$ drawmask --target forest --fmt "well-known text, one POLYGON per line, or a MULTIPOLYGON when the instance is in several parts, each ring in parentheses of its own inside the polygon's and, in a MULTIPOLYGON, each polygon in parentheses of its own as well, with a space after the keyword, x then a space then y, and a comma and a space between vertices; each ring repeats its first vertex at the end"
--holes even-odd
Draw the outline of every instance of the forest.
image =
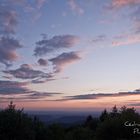
POLYGON ((69 127, 66 127, 58 123, 56 124, 47 125, 40 121, 36 116, 32 117, 31 117, 26 113, 24 113, 24 109, 16 109, 16 106, 11 102, 6 109, 1 109, 0 112, 0 140, 139 140, 140 138, 140 114, 133 108, 129 108, 125 106, 118 108, 115 105, 110 112, 105 109, 101 114, 100 117, 96 118, 93 116, 89 115, 83 123, 74 125, 69 127))

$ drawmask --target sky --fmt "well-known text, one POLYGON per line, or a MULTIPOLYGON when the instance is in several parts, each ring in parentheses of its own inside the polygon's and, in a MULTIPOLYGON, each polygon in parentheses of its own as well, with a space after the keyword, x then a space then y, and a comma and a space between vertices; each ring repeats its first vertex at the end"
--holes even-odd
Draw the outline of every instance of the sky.
POLYGON ((10 101, 13 101, 19 108, 23 107, 28 110, 97 110, 113 107, 113 105, 134 107, 139 110, 140 108, 140 61, 140 53, 140 0, 0 0, 0 108, 5 108, 10 101))

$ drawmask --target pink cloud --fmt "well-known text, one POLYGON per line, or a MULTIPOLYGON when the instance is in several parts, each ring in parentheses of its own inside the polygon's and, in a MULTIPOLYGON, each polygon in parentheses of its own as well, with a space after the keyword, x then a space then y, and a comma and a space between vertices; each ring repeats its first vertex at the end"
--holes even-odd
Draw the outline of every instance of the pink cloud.
POLYGON ((112 0, 112 2, 111 7, 114 8, 119 8, 125 6, 129 6, 133 5, 138 4, 140 3, 140 0, 112 0))
POLYGON ((123 38, 120 38, 116 40, 115 40, 112 42, 112 46, 115 46, 113 47, 117 46, 130 45, 140 43, 140 36, 136 35, 129 35, 123 38))

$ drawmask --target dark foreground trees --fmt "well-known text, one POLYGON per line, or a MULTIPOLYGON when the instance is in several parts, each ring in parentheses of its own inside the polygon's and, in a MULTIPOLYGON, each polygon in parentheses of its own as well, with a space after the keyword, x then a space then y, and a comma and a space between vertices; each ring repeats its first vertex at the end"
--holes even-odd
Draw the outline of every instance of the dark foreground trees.
POLYGON ((17 110, 15 109, 15 105, 11 102, 9 106, 4 110, 0 111, 0 140, 40 140, 40 138, 45 138, 44 135, 44 131, 46 131, 46 129, 44 125, 39 120, 34 118, 35 119, 30 118, 27 114, 23 113, 23 109, 19 110, 17 110))
POLYGON ((118 140, 122 139, 123 140, 125 139, 130 140, 140 139, 140 116, 136 111, 134 108, 127 108, 124 106, 118 110, 115 105, 110 113, 107 113, 105 110, 100 117, 101 121, 98 126, 96 130, 96 137, 98 140, 103 139, 107 140, 109 139, 118 140))
POLYGON ((0 113, 0 140, 140 140, 140 115, 136 112, 134 108, 126 108, 125 106, 119 109, 115 106, 113 107, 111 112, 104 110, 101 114, 99 118, 93 118, 92 116, 88 116, 84 123, 80 125, 75 125, 70 127, 66 127, 59 124, 53 124, 49 126, 47 126, 40 121, 36 117, 32 118, 23 112, 23 109, 19 110, 15 110, 15 105, 11 102, 9 106, 5 110, 1 110, 0 113))

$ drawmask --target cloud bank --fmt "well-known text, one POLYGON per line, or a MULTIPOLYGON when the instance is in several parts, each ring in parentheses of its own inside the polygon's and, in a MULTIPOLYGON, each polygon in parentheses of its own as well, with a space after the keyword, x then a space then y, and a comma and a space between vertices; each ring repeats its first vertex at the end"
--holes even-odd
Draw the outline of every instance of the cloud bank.
POLYGON ((77 100, 92 100, 100 98, 109 97, 119 97, 123 96, 136 95, 140 95, 140 90, 136 90, 131 92, 126 92, 112 93, 105 93, 91 94, 86 94, 71 96, 65 96, 61 99, 57 101, 62 101, 77 100))
POLYGON ((53 92, 43 92, 30 90, 30 89, 26 87, 30 84, 26 82, 7 81, 2 81, 1 79, 0 84, 0 102, 6 102, 11 100, 18 101, 32 101, 43 100, 47 98, 45 97, 51 97, 58 94, 62 94, 63 93, 53 92))

